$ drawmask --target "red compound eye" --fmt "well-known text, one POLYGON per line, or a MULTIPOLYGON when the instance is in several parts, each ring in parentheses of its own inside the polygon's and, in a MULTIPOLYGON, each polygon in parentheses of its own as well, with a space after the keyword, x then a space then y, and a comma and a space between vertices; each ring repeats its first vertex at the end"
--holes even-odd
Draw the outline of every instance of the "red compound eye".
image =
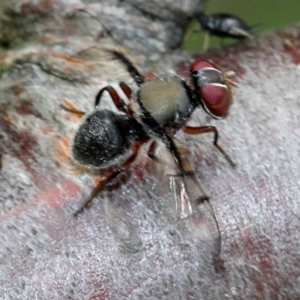
POLYGON ((229 87, 227 88, 224 86, 206 85, 201 88, 201 98, 208 113, 212 115, 213 117, 218 118, 222 118, 226 116, 228 114, 229 110, 232 100, 232 96, 231 91, 229 87))
POLYGON ((207 61, 201 60, 196 60, 193 64, 192 62, 190 69, 192 72, 202 70, 200 69, 207 68, 215 68, 215 66, 211 63, 207 61))
POLYGON ((232 96, 231 92, 230 87, 224 79, 222 73, 218 70, 216 66, 209 62, 204 60, 197 60, 192 63, 190 69, 193 77, 195 89, 197 96, 199 101, 201 101, 207 113, 208 113, 213 117, 218 119, 225 117, 228 113, 230 106, 232 102, 232 96))

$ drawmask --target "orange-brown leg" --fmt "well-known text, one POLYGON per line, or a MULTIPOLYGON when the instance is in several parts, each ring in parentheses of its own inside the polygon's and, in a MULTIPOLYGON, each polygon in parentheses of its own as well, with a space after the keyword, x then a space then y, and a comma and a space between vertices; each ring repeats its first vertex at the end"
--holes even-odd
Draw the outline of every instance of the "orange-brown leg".
MULTIPOLYGON (((126 83, 122 82, 121 81, 119 85, 122 90, 128 99, 131 100, 132 98, 132 90, 126 83)), ((127 114, 132 115, 134 115, 134 111, 131 108, 130 104, 128 105, 127 106, 127 114)))
MULTIPOLYGON (((130 108, 119 95, 115 89, 111 86, 107 86, 107 87, 102 88, 98 93, 95 100, 95 106, 99 106, 102 96, 105 91, 107 91, 112 99, 117 109, 127 114, 131 115, 134 113, 133 112, 130 108)), ((131 89, 126 83, 122 82, 119 83, 120 87, 128 99, 131 99, 132 94, 132 90, 131 89)))
POLYGON ((234 163, 227 153, 224 150, 218 143, 218 138, 219 136, 217 128, 214 126, 205 126, 193 127, 187 126, 182 130, 186 133, 191 135, 207 133, 213 132, 214 134, 214 139, 213 143, 215 147, 219 150, 227 160, 234 169, 236 167, 236 163, 234 163))
POLYGON ((122 111, 125 113, 129 112, 128 111, 127 106, 122 98, 120 98, 120 97, 115 89, 111 86, 106 86, 100 90, 96 96, 95 101, 95 106, 98 106, 100 103, 100 101, 104 92, 107 91, 109 94, 118 110, 122 111))
POLYGON ((148 139, 144 138, 146 139, 142 139, 138 140, 133 144, 132 149, 133 152, 131 156, 117 169, 111 173, 108 177, 101 181, 99 183, 94 189, 90 195, 85 201, 81 207, 74 213, 75 218, 87 208, 102 189, 104 189, 107 184, 113 180, 121 173, 127 168, 129 168, 131 165, 135 160, 138 154, 140 149, 144 143, 148 141, 148 139))
POLYGON ((128 99, 131 99, 132 94, 132 90, 126 83, 122 82, 120 82, 119 85, 122 90, 128 99))

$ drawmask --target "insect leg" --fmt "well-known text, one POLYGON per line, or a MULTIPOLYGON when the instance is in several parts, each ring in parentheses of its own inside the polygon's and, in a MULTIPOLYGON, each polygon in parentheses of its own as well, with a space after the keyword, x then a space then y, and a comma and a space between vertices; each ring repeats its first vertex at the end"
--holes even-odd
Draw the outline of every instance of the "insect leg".
MULTIPOLYGON (((186 176, 194 176, 194 169, 187 157, 186 151, 183 147, 179 146, 177 146, 177 149, 181 159, 182 168, 186 176)), ((148 156, 153 160, 161 164, 164 164, 165 162, 164 160, 157 156, 155 154, 157 147, 157 142, 155 141, 153 141, 150 146, 148 152, 148 156)), ((204 200, 208 199, 207 195, 206 197, 205 195, 205 199, 202 200, 204 200)), ((179 174, 177 175, 181 176, 184 174, 179 174)))
MULTIPOLYGON (((159 157, 157 156, 156 152, 158 146, 156 141, 153 141, 149 148, 148 152, 148 156, 153 160, 158 163, 165 166, 169 171, 165 174, 171 177, 176 177, 178 182, 182 182, 185 188, 187 193, 191 195, 190 200, 196 202, 194 203, 198 205, 210 200, 206 193, 202 186, 196 177, 194 168, 190 162, 187 153, 186 149, 180 146, 177 146, 178 152, 180 154, 183 172, 179 172, 177 164, 171 163, 164 155, 159 157)), ((181 219, 182 217, 183 213, 179 213, 181 219)))
MULTIPOLYGON (((131 108, 129 104, 128 106, 124 101, 118 94, 116 90, 111 86, 108 86, 101 89, 96 96, 95 101, 95 107, 99 105, 103 94, 106 90, 108 92, 114 103, 117 109, 129 115, 133 115, 134 113, 131 108)), ((124 82, 120 82, 119 85, 121 89, 128 99, 131 99, 132 93, 132 89, 124 82)))
POLYGON ((155 141, 153 141, 150 146, 148 152, 148 156, 154 161, 160 163, 164 162, 163 161, 155 155, 155 154, 157 147, 157 142, 155 141))
POLYGON ((206 51, 207 50, 209 45, 210 35, 209 33, 205 32, 204 37, 203 47, 203 51, 206 51))
POLYGON ((103 180, 99 182, 99 184, 95 187, 90 195, 85 201, 81 207, 74 213, 75 218, 76 217, 81 213, 90 205, 93 200, 98 194, 107 184, 108 183, 118 176, 120 173, 124 171, 123 167, 115 171, 106 178, 103 180))
POLYGON ((90 195, 85 201, 81 207, 74 213, 75 218, 87 208, 102 189, 104 189, 107 184, 113 180, 121 173, 127 168, 131 167, 130 166, 135 160, 138 154, 141 147, 144 143, 148 141, 148 139, 144 138, 146 139, 140 139, 135 142, 132 147, 132 151, 133 151, 132 155, 117 169, 111 173, 108 177, 101 181, 99 183, 94 189, 90 195))
POLYGON ((176 145, 181 157, 183 166, 185 173, 185 177, 181 172, 179 174, 175 164, 175 169, 168 165, 169 161, 166 156, 157 154, 158 145, 156 141, 153 141, 149 148, 148 156, 158 163, 167 166, 169 173, 165 174, 170 178, 170 186, 174 193, 174 198, 177 216, 178 220, 177 224, 180 228, 180 232, 188 239, 193 238, 197 243, 209 240, 208 236, 211 235, 211 254, 215 268, 218 272, 222 270, 222 264, 223 262, 221 256, 222 245, 220 228, 215 214, 208 197, 201 183, 196 176, 194 168, 188 157, 188 151, 180 145, 176 145))
POLYGON ((132 90, 126 83, 122 82, 120 82, 119 85, 122 90, 128 99, 131 99, 132 94, 132 90))
POLYGON ((113 50, 115 51, 109 51, 118 59, 127 67, 127 71, 128 71, 135 81, 137 85, 141 85, 145 81, 145 77, 141 74, 129 59, 124 55, 123 51, 117 50, 113 50))
POLYGON ((223 155, 233 168, 237 167, 236 166, 236 162, 235 164, 233 161, 225 151, 218 143, 218 138, 219 136, 217 128, 214 126, 202 126, 196 127, 186 126, 183 130, 185 133, 193 135, 196 134, 200 134, 213 132, 214 134, 214 139, 213 143, 214 145, 218 150, 218 151, 222 153, 223 155))
POLYGON ((178 149, 173 139, 169 135, 165 134, 164 133, 161 137, 162 140, 171 153, 176 163, 179 170, 183 177, 186 177, 186 173, 184 169, 183 161, 178 149))
POLYGON ((111 86, 106 86, 100 90, 96 96, 95 101, 95 107, 99 105, 103 94, 105 91, 108 92, 113 101, 115 105, 118 110, 122 111, 127 114, 128 113, 128 109, 126 104, 122 98, 120 98, 120 97, 115 89, 111 86))

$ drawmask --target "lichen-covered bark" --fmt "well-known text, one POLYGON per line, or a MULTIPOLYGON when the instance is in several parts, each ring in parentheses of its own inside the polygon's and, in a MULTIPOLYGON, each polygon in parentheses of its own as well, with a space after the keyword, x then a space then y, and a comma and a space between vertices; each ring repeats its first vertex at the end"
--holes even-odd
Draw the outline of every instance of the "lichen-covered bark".
MULTIPOLYGON (((180 40, 185 21, 192 13, 197 1, 159 1, 171 9, 175 17, 166 18, 165 9, 156 11, 157 5, 150 5, 148 1, 104 1, 86 4, 79 1, 12 1, 1 3, 0 28, 1 56, 0 109, 0 294, 9 299, 200 299, 234 298, 239 299, 299 299, 299 170, 299 60, 299 24, 278 32, 259 37, 253 41, 205 53, 169 52, 180 40), (116 86, 119 80, 130 81, 126 70, 104 50, 117 44, 103 29, 102 22, 127 49, 130 56, 136 60, 142 71, 152 63, 151 73, 175 71, 181 76, 187 77, 190 60, 200 57, 210 59, 223 70, 234 70, 239 87, 234 90, 235 100, 229 117, 221 121, 212 121, 199 110, 190 121, 194 124, 213 124, 219 128, 221 144, 239 165, 233 170, 211 144, 211 136, 187 137, 180 133, 178 138, 190 152, 190 158, 196 167, 196 173, 209 194, 219 222, 222 236, 225 272, 217 274, 212 265, 192 243, 185 243, 175 234, 170 234, 172 212, 167 204, 172 202, 172 196, 159 183, 153 170, 155 164, 142 153, 129 172, 120 176, 118 181, 99 195, 90 209, 76 219, 72 215, 96 184, 106 174, 81 168, 72 161, 69 155, 70 142, 81 118, 61 108, 61 104, 77 110, 89 111, 93 108, 94 98, 99 89, 108 84, 116 86), (177 17, 182 9, 184 17, 177 23, 177 17), (162 60, 162 53, 169 54, 162 60)), ((104 105, 108 105, 110 99, 105 99, 104 105)))

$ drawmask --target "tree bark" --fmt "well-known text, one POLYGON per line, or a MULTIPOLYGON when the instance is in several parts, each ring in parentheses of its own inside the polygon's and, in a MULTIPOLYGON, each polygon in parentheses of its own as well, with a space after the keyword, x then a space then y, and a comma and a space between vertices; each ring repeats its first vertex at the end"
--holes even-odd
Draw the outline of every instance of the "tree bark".
MULTIPOLYGON (((188 53, 176 48, 181 44, 185 24, 203 1, 104 1, 92 3, 40 0, 2 3, 0 35, 1 50, 0 113, 0 147, 1 161, 0 184, 0 294, 9 299, 178 299, 214 299, 226 297, 230 299, 299 299, 299 177, 299 77, 299 24, 280 31, 264 35, 252 41, 206 52, 188 53), (191 161, 196 165, 196 175, 203 183, 210 196, 221 230, 225 271, 220 274, 215 272, 209 258, 202 258, 200 249, 170 233, 172 211, 166 205, 172 201, 172 194, 155 194, 162 189, 152 170, 155 164, 142 153, 132 168, 98 196, 88 210, 77 218, 72 215, 97 183, 105 174, 95 170, 84 169, 72 161, 69 150, 73 135, 80 123, 80 117, 63 109, 61 105, 87 112, 92 110, 95 96, 101 87, 124 80, 130 84, 130 78, 122 64, 105 51, 122 44, 141 71, 157 74, 175 72, 189 81, 189 63, 198 57, 211 60, 223 70, 234 70, 239 87, 234 89, 235 100, 229 117, 221 121, 212 121, 199 110, 193 116, 191 124, 216 125, 220 132, 220 143, 239 165, 233 170, 211 144, 212 137, 185 137, 181 132, 177 137, 189 151, 191 161)), ((110 105, 107 98, 103 106, 110 105)))

